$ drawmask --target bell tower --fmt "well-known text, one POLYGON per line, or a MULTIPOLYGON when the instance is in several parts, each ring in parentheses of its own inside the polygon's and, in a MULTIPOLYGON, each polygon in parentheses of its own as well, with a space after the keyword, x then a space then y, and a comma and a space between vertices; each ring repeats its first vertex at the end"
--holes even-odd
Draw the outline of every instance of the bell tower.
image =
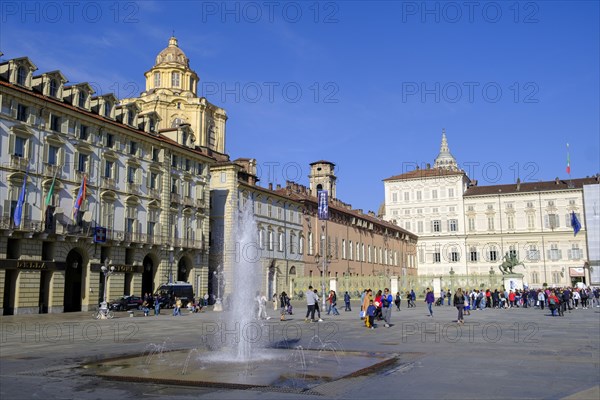
POLYGON ((311 195, 316 197, 319 190, 327 190, 328 192, 329 198, 336 198, 336 178, 334 170, 336 164, 323 160, 310 163, 311 169, 309 177, 311 195))

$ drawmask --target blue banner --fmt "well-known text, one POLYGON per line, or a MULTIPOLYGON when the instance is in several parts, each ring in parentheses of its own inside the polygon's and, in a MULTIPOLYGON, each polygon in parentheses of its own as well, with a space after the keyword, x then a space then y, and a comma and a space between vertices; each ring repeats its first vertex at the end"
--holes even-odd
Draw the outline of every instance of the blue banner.
POLYGON ((318 192, 318 219, 321 220, 328 220, 329 218, 328 207, 328 191, 324 190, 322 190, 318 192))

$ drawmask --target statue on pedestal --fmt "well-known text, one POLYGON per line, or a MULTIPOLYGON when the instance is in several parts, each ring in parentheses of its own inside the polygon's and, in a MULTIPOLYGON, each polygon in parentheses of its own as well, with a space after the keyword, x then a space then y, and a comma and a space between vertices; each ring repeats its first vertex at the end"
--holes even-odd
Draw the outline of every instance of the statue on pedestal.
POLYGON ((499 268, 503 275, 512 274, 513 274, 513 268, 517 266, 518 265, 522 265, 524 268, 524 263, 518 260, 515 254, 509 254, 508 252, 503 256, 503 261, 499 268))

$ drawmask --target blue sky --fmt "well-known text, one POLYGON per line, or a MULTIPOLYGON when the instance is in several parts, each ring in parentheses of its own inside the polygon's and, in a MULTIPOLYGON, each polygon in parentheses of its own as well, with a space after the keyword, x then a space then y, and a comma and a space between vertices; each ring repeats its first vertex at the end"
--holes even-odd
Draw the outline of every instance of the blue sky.
POLYGON ((338 197, 358 208, 377 210, 383 199, 383 179, 433 161, 439 150, 442 128, 446 129, 451 153, 480 185, 526 181, 566 178, 566 142, 570 144, 572 177, 583 177, 600 172, 599 2, 594 1, 574 2, 286 2, 150 2, 7 2, 0 4, 0 48, 4 59, 27 56, 39 67, 38 72, 60 69, 71 82, 91 81, 100 93, 113 92, 119 97, 136 95, 144 89, 143 73, 152 67, 157 53, 167 45, 172 30, 201 80, 200 88, 209 100, 228 111, 226 147, 231 157, 254 157, 261 168, 261 183, 285 183, 286 177, 308 184, 308 163, 322 158, 336 163, 338 171, 338 197))

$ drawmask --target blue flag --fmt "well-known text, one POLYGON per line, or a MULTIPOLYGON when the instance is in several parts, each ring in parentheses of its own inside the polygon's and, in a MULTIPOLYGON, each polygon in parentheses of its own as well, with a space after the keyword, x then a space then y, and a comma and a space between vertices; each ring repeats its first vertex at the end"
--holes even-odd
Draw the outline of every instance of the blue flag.
POLYGON ((575 237, 577 234, 581 229, 581 225, 575 213, 576 212, 572 212, 571 217, 571 226, 573 227, 574 235, 575 237))
POLYGON ((19 196, 15 210, 13 219, 15 226, 15 227, 19 227, 21 224, 23 207, 25 199, 26 186, 27 182, 28 174, 28 169, 27 169, 22 187, 19 196))
POLYGON ((328 191, 324 190, 320 190, 322 191, 318 191, 318 219, 321 220, 328 220, 329 218, 328 205, 328 191))

